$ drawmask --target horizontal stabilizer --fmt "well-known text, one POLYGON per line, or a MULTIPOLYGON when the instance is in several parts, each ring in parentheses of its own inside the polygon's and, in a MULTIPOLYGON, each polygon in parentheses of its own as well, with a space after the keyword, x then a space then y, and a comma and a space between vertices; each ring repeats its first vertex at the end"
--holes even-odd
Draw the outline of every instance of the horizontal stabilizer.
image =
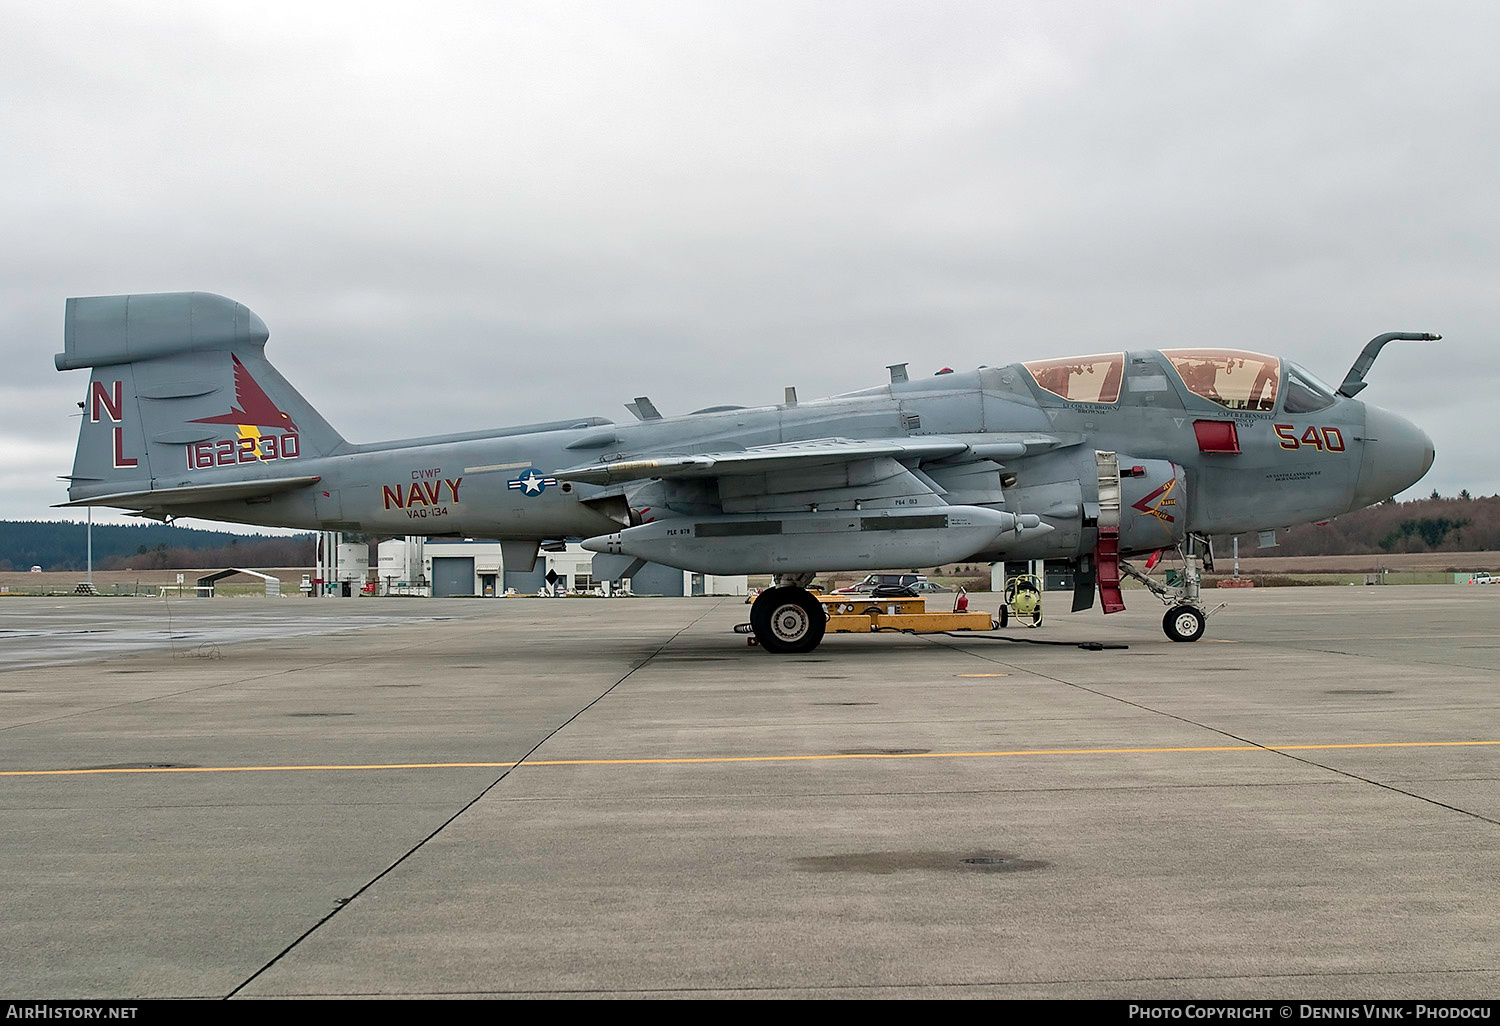
POLYGON ((319 476, 296 477, 190 486, 94 496, 57 505, 53 508, 100 506, 134 509, 159 508, 226 501, 272 495, 305 487, 318 482, 319 476))

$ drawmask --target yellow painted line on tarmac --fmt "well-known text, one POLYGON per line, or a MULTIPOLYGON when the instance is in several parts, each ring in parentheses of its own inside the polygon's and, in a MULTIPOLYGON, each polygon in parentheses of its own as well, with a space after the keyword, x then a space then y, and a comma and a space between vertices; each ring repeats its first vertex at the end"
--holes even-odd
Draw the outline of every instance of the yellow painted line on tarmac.
POLYGON ((0 771, 0 777, 71 776, 122 774, 279 772, 498 768, 565 766, 599 766, 808 762, 844 760, 1046 757, 1081 755, 1162 754, 1272 751, 1276 752, 1363 749, 1470 747, 1500 746, 1500 740, 1473 740, 1303 744, 1299 745, 1246 745, 1120 748, 1034 749, 975 752, 955 752, 774 755, 731 757, 675 757, 653 758, 531 760, 524 762, 471 762, 241 766, 211 767, 154 767, 0 771))
POLYGON ((1005 673, 963 673, 955 675, 961 678, 986 678, 1005 677, 1009 675, 1005 673))
POLYGON ((176 766, 50 770, 0 771, 0 777, 30 776, 196 773, 281 772, 422 769, 493 768, 512 768, 518 764, 513 762, 475 762, 469 763, 343 764, 200 767, 176 766))

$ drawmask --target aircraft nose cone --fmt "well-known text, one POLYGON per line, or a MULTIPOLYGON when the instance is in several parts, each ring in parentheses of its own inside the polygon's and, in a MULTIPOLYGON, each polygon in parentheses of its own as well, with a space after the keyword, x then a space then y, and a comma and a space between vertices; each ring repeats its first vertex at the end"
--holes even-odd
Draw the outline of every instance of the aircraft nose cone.
POLYGON ((1431 467, 1435 456, 1434 444, 1427 434, 1407 419, 1377 407, 1366 407, 1366 428, 1361 471, 1355 494, 1355 508, 1361 508, 1397 494, 1419 481, 1431 467))

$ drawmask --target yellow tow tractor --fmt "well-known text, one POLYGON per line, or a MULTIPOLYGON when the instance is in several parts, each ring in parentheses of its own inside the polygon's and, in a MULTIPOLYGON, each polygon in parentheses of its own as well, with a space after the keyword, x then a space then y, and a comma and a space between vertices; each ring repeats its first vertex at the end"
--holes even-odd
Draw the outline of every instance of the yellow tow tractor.
MULTIPOLYGON (((1011 577, 1006 584, 997 618, 983 611, 969 611, 969 595, 961 587, 956 594, 951 611, 928 611, 925 599, 908 588, 879 589, 870 595, 851 593, 815 594, 825 615, 826 634, 896 632, 911 634, 942 634, 958 637, 960 632, 981 633, 1000 630, 1013 620, 1032 628, 1042 624, 1042 581, 1036 574, 1011 577)), ((1126 649, 1128 645, 994 635, 993 640, 1075 648, 1091 651, 1126 649)), ((734 626, 735 633, 747 635, 747 644, 760 645, 749 622, 734 626)))
POLYGON ((865 596, 832 594, 818 596, 828 616, 826 631, 830 633, 867 633, 892 630, 914 633, 926 633, 950 631, 986 631, 994 628, 994 622, 987 612, 968 612, 966 597, 961 592, 953 612, 928 612, 924 598, 909 593, 900 595, 875 595, 865 596))
POLYGON ((1004 600, 999 608, 998 627, 1005 628, 1011 618, 1031 628, 1039 627, 1043 621, 1042 606, 1042 582, 1036 575, 1024 574, 1008 578, 1005 585, 1004 600))

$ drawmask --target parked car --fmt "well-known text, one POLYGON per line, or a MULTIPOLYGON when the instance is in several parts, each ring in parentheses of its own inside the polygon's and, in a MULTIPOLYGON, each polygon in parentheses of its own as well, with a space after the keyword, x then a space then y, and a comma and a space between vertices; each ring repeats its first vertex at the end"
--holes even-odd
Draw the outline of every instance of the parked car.
POLYGON ((1469 583, 1474 584, 1500 584, 1500 575, 1483 572, 1472 573, 1469 583))
POLYGON ((872 594, 877 589, 910 589, 915 593, 924 590, 932 590, 937 586, 930 586, 924 575, 913 573, 895 574, 870 574, 862 581, 854 585, 836 590, 833 594, 843 595, 872 594))

